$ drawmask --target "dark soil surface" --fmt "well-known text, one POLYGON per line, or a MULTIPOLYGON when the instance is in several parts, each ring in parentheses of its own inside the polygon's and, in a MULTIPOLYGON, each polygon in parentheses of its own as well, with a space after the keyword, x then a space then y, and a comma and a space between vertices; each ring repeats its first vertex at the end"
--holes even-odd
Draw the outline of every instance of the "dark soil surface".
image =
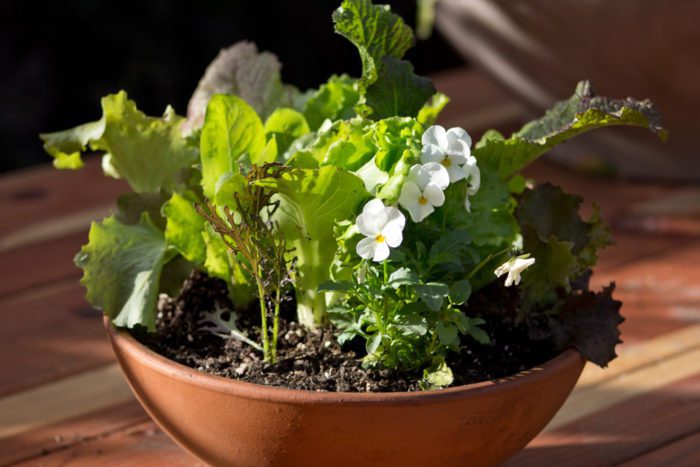
MULTIPOLYGON (((351 350, 352 343, 341 349, 334 337, 332 329, 307 331, 293 321, 294 305, 291 301, 283 306, 278 345, 278 363, 268 364, 262 361, 262 354, 240 340, 221 338, 204 329, 200 322, 204 312, 232 308, 224 282, 195 272, 185 283, 179 297, 173 298, 161 296, 156 333, 136 335, 137 339, 164 356, 187 366, 213 374, 249 382, 298 389, 323 391, 370 392, 418 391, 422 374, 418 372, 409 373, 378 369, 364 369, 361 365, 363 345, 351 350)), ((549 339, 534 341, 528 337, 528 328, 523 325, 516 326, 507 317, 509 288, 496 290, 484 290, 472 300, 473 306, 489 314, 498 313, 500 319, 488 319, 483 327, 491 337, 491 345, 482 345, 468 339, 460 354, 452 353, 447 360, 455 376, 454 385, 468 384, 508 376, 544 363, 559 353, 549 339)), ((238 328, 254 341, 258 341, 259 316, 257 309, 239 312, 238 328)))

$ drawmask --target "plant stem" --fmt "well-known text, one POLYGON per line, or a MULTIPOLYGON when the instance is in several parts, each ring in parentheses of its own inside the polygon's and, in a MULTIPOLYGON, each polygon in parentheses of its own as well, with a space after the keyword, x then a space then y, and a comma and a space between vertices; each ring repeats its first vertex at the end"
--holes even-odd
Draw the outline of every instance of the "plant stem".
POLYGON ((268 334, 267 317, 267 310, 265 300, 264 288, 263 284, 259 281, 257 281, 258 294, 261 311, 261 335, 263 343, 263 347, 264 361, 272 363, 274 362, 274 358, 275 357, 271 356, 269 342, 268 334))
POLYGON ((276 288, 274 312, 273 323, 272 348, 272 356, 273 362, 276 361, 277 349, 277 345, 279 329, 279 322, 280 300, 280 288, 276 288))
POLYGON ((476 274, 478 272, 487 264, 493 259, 509 251, 512 247, 508 247, 504 249, 495 253, 490 254, 483 260, 471 271, 467 277, 468 280, 471 280, 476 274))

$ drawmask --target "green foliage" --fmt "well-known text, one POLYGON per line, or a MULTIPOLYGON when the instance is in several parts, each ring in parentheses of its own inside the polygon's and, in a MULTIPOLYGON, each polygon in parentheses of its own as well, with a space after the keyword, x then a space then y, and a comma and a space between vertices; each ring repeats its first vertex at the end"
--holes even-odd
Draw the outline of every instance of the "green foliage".
POLYGON ((495 131, 487 132, 476 147, 474 153, 477 158, 487 164, 497 166, 501 178, 510 178, 540 156, 556 146, 579 134, 598 128, 620 125, 646 127, 660 136, 664 141, 668 133, 660 126, 660 118, 656 109, 650 101, 636 101, 630 98, 623 100, 612 99, 597 96, 589 81, 583 81, 578 84, 574 93, 569 99, 558 103, 541 118, 527 124, 510 138, 506 139, 495 131))
POLYGON ((268 140, 274 138, 276 144, 277 152, 283 153, 287 150, 294 140, 310 132, 309 126, 304 116, 295 110, 287 108, 279 108, 272 113, 265 122, 264 130, 268 140))
POLYGON ((416 75, 410 62, 402 61, 390 56, 382 58, 382 72, 374 83, 368 86, 365 95, 366 104, 373 110, 371 116, 375 120, 396 116, 416 116, 430 97, 434 95, 436 91, 430 79, 416 75))
POLYGON ((80 154, 88 149, 95 151, 105 151, 109 156, 111 168, 120 178, 124 178, 136 193, 154 193, 162 189, 170 191, 182 183, 182 172, 196 160, 197 152, 181 134, 180 127, 184 120, 168 108, 162 118, 148 117, 137 109, 135 103, 127 98, 125 91, 103 97, 101 103, 104 116, 98 121, 86 124, 61 132, 42 134, 41 138, 44 142, 44 149, 54 157, 54 166, 63 169, 67 168, 74 169, 82 167, 80 154))
MULTIPOLYGON (((134 191, 119 198, 115 215, 91 226, 89 241, 75 260, 83 270, 88 300, 111 317, 117 326, 155 328, 157 293, 175 294, 193 266, 226 281, 236 308, 248 308, 256 296, 262 313, 262 348, 268 361, 274 362, 280 302, 291 280, 298 304, 298 320, 309 328, 333 323, 339 330, 338 342, 365 341, 364 365, 423 372, 422 387, 429 389, 451 385, 450 353, 490 341, 482 326, 491 315, 471 316, 471 305, 483 304, 484 294, 497 290, 495 270, 508 272, 507 286, 523 274, 511 307, 527 324, 542 323, 542 333, 561 346, 573 345, 592 361, 604 366, 614 355, 620 311, 610 288, 595 294, 586 285, 599 250, 612 242, 597 207, 586 221, 579 216, 581 200, 547 184, 535 187, 518 172, 545 152, 579 134, 596 128, 620 125, 645 127, 665 138, 656 110, 650 102, 597 97, 588 82, 580 82, 573 96, 506 139, 497 131, 487 131, 473 149, 469 135, 462 129, 430 128, 449 100, 401 59, 414 42, 413 31, 386 6, 375 5, 369 0, 344 0, 333 16, 336 31, 356 45, 362 62, 362 77, 334 76, 315 90, 302 94, 281 82, 278 58, 244 42, 223 51, 207 70, 191 100, 186 121, 168 108, 162 118, 145 116, 123 92, 102 98, 102 119, 69 130, 40 135, 57 168, 80 168, 84 151, 102 151, 104 174, 125 179, 134 191), (429 205, 435 210, 420 222, 387 224, 405 187, 399 209, 408 201, 429 205), (380 265, 359 258, 380 245, 390 256, 380 265), (372 216, 357 220, 371 196, 382 201, 367 207, 372 216), (435 178, 441 171, 449 173, 449 186, 435 178), (434 161, 416 171, 413 165, 434 161)), ((207 317, 216 329, 228 329, 245 341, 235 322, 214 310, 207 317)))
POLYGON ((361 203, 368 195, 361 180, 350 172, 333 166, 326 166, 318 169, 296 169, 285 172, 281 177, 262 180, 258 183, 261 187, 268 188, 276 192, 280 205, 274 217, 285 237, 297 260, 294 280, 298 305, 298 317, 305 326, 314 327, 322 324, 327 320, 325 300, 317 292, 318 285, 330 279, 330 267, 333 262, 337 246, 334 231, 335 222, 353 219, 361 203))
POLYGON ((246 41, 241 41, 221 51, 214 61, 210 64, 193 94, 188 106, 188 119, 187 126, 194 131, 202 126, 209 101, 216 94, 236 95, 250 105, 261 118, 267 118, 277 107, 294 107, 301 97, 298 91, 293 87, 282 83, 280 75, 281 65, 276 56, 268 52, 258 52, 256 45, 246 41))
POLYGON ((385 5, 373 5, 371 0, 344 0, 341 6, 334 12, 333 17, 336 32, 345 37, 357 47, 362 61, 364 87, 376 81, 379 75, 379 71, 382 66, 381 62, 384 57, 402 58, 406 51, 414 45, 415 39, 411 28, 405 24, 401 18, 391 12, 389 7, 385 5))
POLYGON ((373 5, 371 0, 344 0, 341 6, 334 13, 333 18, 336 32, 345 37, 357 47, 362 61, 362 77, 358 83, 359 99, 356 111, 359 115, 376 120, 392 116, 408 116, 415 117, 425 103, 436 92, 429 79, 415 75, 411 63, 400 60, 415 43, 415 38, 412 30, 399 16, 392 14, 388 5, 373 5))
POLYGON ((339 342, 345 343, 355 338, 364 339, 367 354, 364 358, 364 365, 409 370, 425 368, 424 382, 426 387, 435 388, 446 386, 452 382, 451 371, 445 362, 447 351, 459 351, 461 343, 460 335, 466 335, 482 343, 489 343, 488 337, 478 325, 485 323, 482 319, 468 317, 451 298, 455 296, 459 302, 467 299, 469 287, 467 280, 460 281, 451 288, 443 283, 423 283, 415 272, 405 267, 395 269, 385 262, 383 270, 363 262, 356 269, 351 281, 325 282, 319 286, 319 292, 341 292, 346 294, 342 305, 332 308, 330 314, 332 322, 340 331, 339 342))
POLYGON ((167 246, 162 232, 153 225, 148 214, 144 214, 137 224, 129 225, 123 224, 112 217, 92 224, 89 235, 89 241, 76 257, 76 264, 83 269, 84 274, 81 282, 87 289, 86 299, 95 307, 103 310, 117 326, 133 327, 137 325, 145 326, 150 330, 155 330, 156 301, 158 296, 160 276, 164 265, 174 257, 175 252, 167 246))
POLYGON ((355 80, 346 75, 337 76, 333 75, 331 78, 309 97, 305 104, 303 113, 311 129, 315 132, 326 119, 333 121, 340 120, 346 120, 355 116, 354 107, 357 103, 359 99, 359 94, 355 87, 355 80))
POLYGON ((260 156, 266 144, 263 125, 260 119, 253 109, 240 98, 230 95, 214 95, 209 102, 201 134, 200 145, 200 153, 202 172, 202 186, 205 197, 212 199, 216 196, 217 185, 222 178, 230 174, 239 172, 239 165, 244 154, 248 155, 251 162, 255 163, 260 161, 260 156))
POLYGON ((524 304, 526 309, 537 303, 550 303, 557 300, 557 289, 561 288, 567 292, 571 291, 571 282, 593 266, 597 259, 596 251, 611 243, 609 229, 603 222, 596 210, 588 221, 581 219, 578 212, 582 199, 577 196, 565 194, 561 189, 550 184, 542 184, 531 190, 526 190, 522 196, 515 213, 521 228, 523 240, 523 250, 531 254, 537 262, 523 274, 523 286, 526 291, 526 300, 524 304))

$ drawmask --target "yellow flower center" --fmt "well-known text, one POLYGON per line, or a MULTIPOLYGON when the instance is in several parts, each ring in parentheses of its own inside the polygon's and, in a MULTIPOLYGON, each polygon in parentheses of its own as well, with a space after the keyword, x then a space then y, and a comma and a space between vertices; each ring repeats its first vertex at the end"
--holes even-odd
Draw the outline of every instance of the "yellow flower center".
POLYGON ((418 203, 422 205, 426 205, 428 202, 428 200, 423 196, 422 196, 418 199, 418 203))
POLYGON ((385 238, 382 234, 378 234, 375 238, 375 240, 377 243, 381 243, 385 242, 385 238))
POLYGON ((446 157, 441 162, 444 167, 449 168, 451 165, 452 164, 451 159, 448 158, 448 156, 444 156, 446 157))

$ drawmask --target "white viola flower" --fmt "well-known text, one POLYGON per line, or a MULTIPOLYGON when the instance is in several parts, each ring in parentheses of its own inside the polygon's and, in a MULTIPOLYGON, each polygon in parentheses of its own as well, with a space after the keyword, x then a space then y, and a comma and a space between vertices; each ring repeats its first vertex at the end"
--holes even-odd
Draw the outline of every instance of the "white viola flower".
POLYGON ((411 219, 415 222, 420 222, 433 212, 435 208, 444 205, 445 197, 443 191, 449 184, 449 175, 447 169, 441 164, 435 162, 431 162, 423 165, 416 164, 411 167, 407 178, 402 187, 398 202, 405 209, 409 212, 411 219))
POLYGON ((465 198, 465 209, 470 213, 470 200, 469 198, 477 193, 480 187, 481 178, 480 175, 480 170, 477 164, 476 158, 472 156, 469 156, 467 162, 463 167, 466 180, 468 184, 467 191, 465 198))
POLYGON ((508 287, 512 285, 519 285, 521 278, 521 273, 530 266, 535 263, 535 258, 529 258, 530 254, 526 254, 510 259, 497 268, 494 272, 498 278, 507 273, 507 277, 505 281, 505 286, 508 287))
POLYGON ((422 136, 422 141, 423 147, 421 155, 421 163, 436 162, 441 164, 448 170, 450 184, 465 178, 465 173, 461 166, 467 163, 470 156, 471 137, 464 129, 456 127, 446 131, 442 126, 437 125, 433 125, 426 130, 422 136))
POLYGON ((365 205, 362 212, 356 219, 356 224, 360 233, 366 237, 358 242, 356 249, 357 254, 364 259, 371 259, 377 262, 383 261, 389 256, 390 248, 397 248, 403 240, 402 233, 405 223, 405 218, 398 208, 384 205, 380 199, 373 199, 365 205))

